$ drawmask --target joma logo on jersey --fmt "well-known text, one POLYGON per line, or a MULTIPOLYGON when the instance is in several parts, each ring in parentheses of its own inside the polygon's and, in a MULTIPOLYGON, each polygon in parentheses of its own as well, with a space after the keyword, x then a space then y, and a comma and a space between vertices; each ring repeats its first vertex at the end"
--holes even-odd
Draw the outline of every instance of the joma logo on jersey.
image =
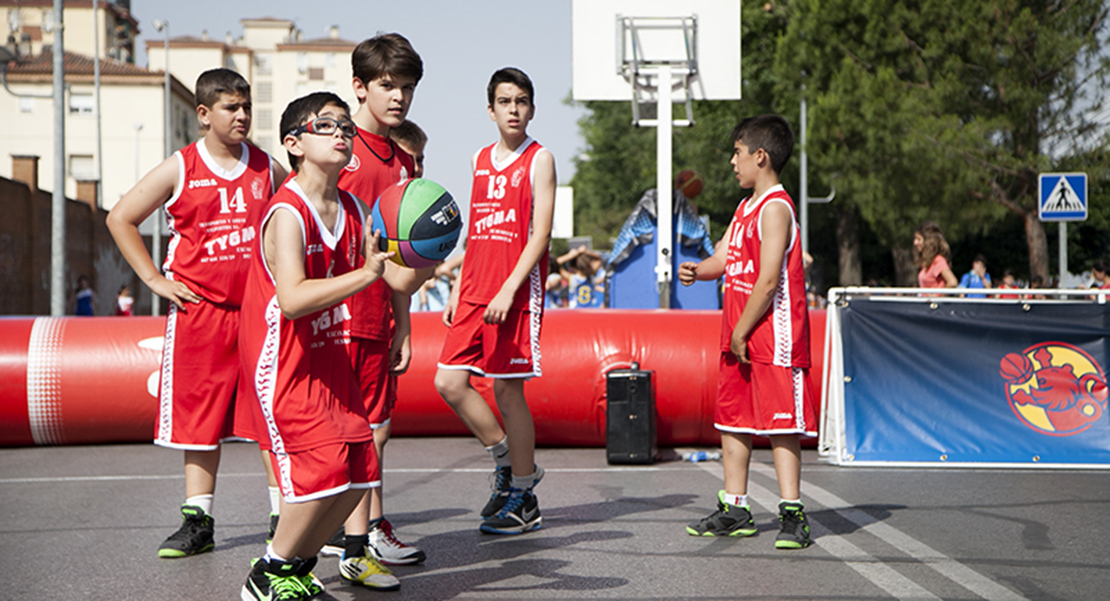
POLYGON ((510 209, 507 211, 497 211, 486 216, 476 221, 475 224, 476 232, 480 234, 485 230, 492 227, 506 223, 516 222, 517 218, 515 209, 510 209))
POLYGON ((445 226, 459 218, 460 211, 456 202, 453 200, 440 210, 430 216, 431 220, 438 225, 445 226))
POLYGON ((225 251, 229 246, 233 248, 251 242, 255 237, 255 230, 253 226, 249 226, 238 231, 233 231, 215 238, 204 243, 209 256, 215 255, 217 251, 225 251))
POLYGON ((188 189, 192 189, 206 187, 213 187, 218 185, 218 182, 214 179, 209 178, 209 179, 190 180, 188 184, 188 189))
POLYGON ((749 260, 728 264, 726 268, 727 274, 730 276, 735 276, 747 274, 754 272, 754 261, 750 259, 749 260))
POLYGON ((489 175, 489 173, 490 173, 488 169, 479 169, 475 171, 474 175, 477 176, 489 175))
POLYGON ((314 336, 333 327, 338 326, 351 318, 350 314, 346 304, 344 303, 323 311, 319 315, 319 316, 311 321, 314 336))
POLYGON ((322 253, 324 249, 323 244, 308 244, 305 251, 307 256, 316 253, 322 253))

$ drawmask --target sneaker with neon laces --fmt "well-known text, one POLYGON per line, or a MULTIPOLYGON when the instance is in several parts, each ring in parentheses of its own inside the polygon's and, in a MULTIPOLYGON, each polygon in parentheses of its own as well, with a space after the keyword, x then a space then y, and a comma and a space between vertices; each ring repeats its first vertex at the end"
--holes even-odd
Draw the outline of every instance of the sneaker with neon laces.
POLYGON ((158 551, 158 556, 164 558, 177 558, 190 556, 209 551, 214 548, 214 518, 207 514, 199 507, 191 505, 183 505, 181 509, 183 522, 181 527, 161 544, 158 551))
POLYGON ((241 601, 304 601, 312 598, 311 593, 306 589, 299 573, 303 568, 305 562, 296 559, 289 561, 270 561, 263 558, 254 560, 248 578, 241 591, 241 601))
POLYGON ((405 565, 421 563, 426 559, 425 553, 416 547, 406 544, 397 539, 390 523, 387 519, 382 518, 379 524, 369 531, 368 551, 384 565, 405 565))
POLYGON ((480 531, 491 534, 519 534, 540 528, 542 524, 542 520, 536 496, 532 493, 531 489, 525 490, 510 488, 505 503, 497 514, 486 520, 480 526, 480 531))
MULTIPOLYGON (((498 513, 507 501, 512 482, 512 474, 510 466, 496 468, 490 477, 491 493, 490 497, 480 514, 483 519, 489 519, 498 513)), ((542 467, 535 466, 534 479, 529 491, 539 484, 545 473, 542 467)))
POLYGON ((799 549, 807 547, 811 544, 810 531, 807 518, 804 513, 804 505, 797 503, 780 502, 779 507, 780 533, 776 536, 775 547, 779 549, 799 549))
POLYGON ((748 507, 729 504, 724 501, 725 491, 721 490, 718 495, 718 509, 708 516, 697 522, 689 524, 686 528, 688 534, 694 536, 728 536, 743 537, 755 535, 757 531, 752 516, 748 507))
POLYGON ((311 559, 303 560, 301 568, 297 572, 297 576, 301 584, 304 589, 308 599, 314 599, 323 594, 325 590, 322 582, 314 575, 313 570, 317 564, 318 558, 314 556, 311 559))
POLYGON ((380 591, 394 591, 400 589, 400 582, 389 569, 384 566, 366 550, 364 555, 341 559, 339 566, 340 577, 347 582, 380 591))
POLYGON ((320 555, 337 557, 342 558, 345 550, 345 531, 344 527, 340 527, 325 544, 320 551, 320 555))

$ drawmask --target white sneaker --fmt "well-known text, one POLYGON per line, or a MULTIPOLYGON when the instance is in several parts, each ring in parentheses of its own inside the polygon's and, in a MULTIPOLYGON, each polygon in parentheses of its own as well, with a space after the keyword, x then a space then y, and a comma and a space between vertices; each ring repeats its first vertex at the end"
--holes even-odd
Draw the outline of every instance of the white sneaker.
POLYGON ((339 570, 341 578, 349 583, 361 585, 375 590, 388 591, 399 590, 400 582, 393 574, 368 552, 366 556, 355 557, 341 560, 339 564, 339 570))
POLYGON ((425 553, 419 549, 399 541, 394 534, 390 522, 383 517, 378 526, 369 532, 369 539, 368 550, 370 554, 382 563, 388 565, 404 565, 420 563, 426 559, 425 553))

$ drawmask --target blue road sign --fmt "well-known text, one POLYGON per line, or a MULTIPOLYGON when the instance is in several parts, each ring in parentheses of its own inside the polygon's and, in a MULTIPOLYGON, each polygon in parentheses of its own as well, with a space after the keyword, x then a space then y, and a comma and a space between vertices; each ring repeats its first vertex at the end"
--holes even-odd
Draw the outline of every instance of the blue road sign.
POLYGON ((1087 185, 1087 173, 1046 173, 1040 174, 1038 183, 1039 217, 1041 221, 1084 221, 1088 218, 1087 185))

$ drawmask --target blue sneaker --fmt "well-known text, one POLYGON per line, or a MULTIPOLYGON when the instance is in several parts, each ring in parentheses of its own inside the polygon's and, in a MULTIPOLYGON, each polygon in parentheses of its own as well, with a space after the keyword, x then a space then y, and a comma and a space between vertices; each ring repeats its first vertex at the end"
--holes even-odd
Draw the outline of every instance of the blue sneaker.
POLYGON ((498 513, 482 523, 480 527, 480 531, 491 534, 521 534, 541 527, 542 519, 536 497, 531 491, 514 488, 510 488, 503 505, 498 513))

